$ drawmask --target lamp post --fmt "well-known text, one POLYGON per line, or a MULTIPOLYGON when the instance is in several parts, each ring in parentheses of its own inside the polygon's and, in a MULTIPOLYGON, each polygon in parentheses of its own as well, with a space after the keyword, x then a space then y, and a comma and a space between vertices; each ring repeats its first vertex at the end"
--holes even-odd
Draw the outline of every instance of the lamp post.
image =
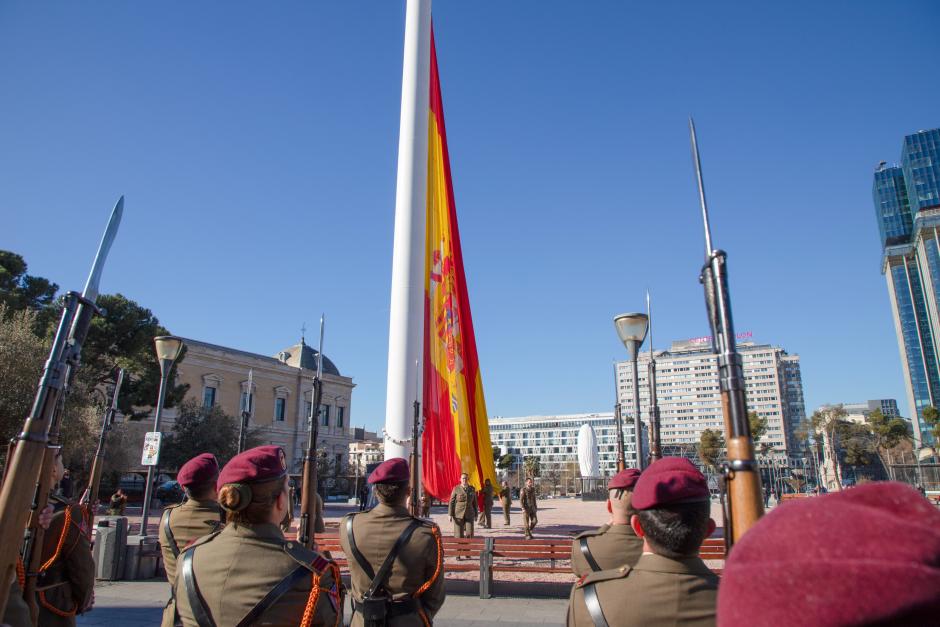
POLYGON ((649 346, 650 358, 648 366, 648 386, 649 390, 648 409, 650 428, 650 461, 654 462, 662 458, 660 432, 660 413, 657 400, 656 381, 656 363, 654 353, 651 318, 651 303, 650 294, 647 289, 647 314, 649 326, 649 346))
POLYGON ((640 415, 639 388, 637 364, 639 350, 647 334, 649 318, 645 313, 628 313, 619 315, 614 318, 615 327, 630 356, 632 363, 634 411, 634 422, 637 465, 641 471, 645 466, 645 461, 642 456, 642 425, 640 415))
MULTIPOLYGON (((154 338, 156 356, 161 370, 161 378, 155 415, 153 431, 159 433, 159 426, 163 408, 170 371, 173 364, 179 356, 183 347, 183 339, 173 336, 159 336, 154 338)), ((155 478, 155 465, 150 465, 148 469, 141 520, 140 535, 146 535, 153 485, 155 478)), ((159 461, 159 449, 156 456, 159 461)))

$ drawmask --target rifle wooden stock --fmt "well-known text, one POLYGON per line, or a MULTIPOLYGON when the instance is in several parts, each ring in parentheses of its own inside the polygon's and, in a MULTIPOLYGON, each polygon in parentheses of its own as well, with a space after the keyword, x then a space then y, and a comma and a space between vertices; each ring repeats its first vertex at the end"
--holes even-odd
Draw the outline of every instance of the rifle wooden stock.
MULTIPOLYGON (((44 466, 50 429, 66 384, 67 370, 65 359, 68 335, 75 315, 78 295, 70 291, 66 297, 61 319, 40 382, 31 412, 25 423, 23 431, 17 438, 18 442, 12 455, 0 493, 0 580, 0 617, 5 612, 10 584, 15 576, 16 563, 24 541, 24 532, 37 496, 37 486, 44 466)), ((38 512, 33 516, 38 523, 38 512)))
POLYGON ((48 503, 52 494, 53 482, 52 472, 56 449, 47 447, 42 457, 40 477, 36 490, 33 506, 30 513, 23 550, 26 576, 23 592, 24 598, 29 608, 32 624, 37 626, 39 609, 36 591, 39 570, 42 564, 43 545, 45 530, 38 522, 42 511, 48 503))
POLYGON ((318 436, 319 405, 322 399, 322 383, 319 376, 314 380, 313 391, 310 434, 308 440, 307 452, 304 464, 302 482, 301 511, 297 540, 307 548, 315 549, 315 532, 317 493, 317 468, 316 451, 318 436))
MULTIPOLYGON (((732 544, 740 539, 757 521, 764 514, 760 474, 756 470, 756 461, 755 470, 738 472, 730 471, 726 479, 726 488, 730 506, 730 520, 732 544)), ((726 441, 727 459, 734 460, 755 461, 753 445, 750 436, 731 436, 730 417, 727 409, 730 405, 728 392, 722 392, 722 402, 726 431, 729 436, 726 441)))

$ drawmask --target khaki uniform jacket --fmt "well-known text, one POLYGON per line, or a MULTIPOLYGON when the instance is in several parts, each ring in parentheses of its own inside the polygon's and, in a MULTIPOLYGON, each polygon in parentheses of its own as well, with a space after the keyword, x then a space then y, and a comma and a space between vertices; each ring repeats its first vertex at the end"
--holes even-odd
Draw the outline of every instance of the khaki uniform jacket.
MULTIPOLYGON (((164 565, 168 581, 172 587, 176 580, 177 559, 165 530, 165 521, 168 519, 177 553, 197 539, 221 529, 224 523, 223 511, 216 501, 200 501, 190 499, 181 504, 168 506, 161 517, 158 532, 164 565)), ((171 597, 164 609, 161 627, 173 627, 176 610, 175 598, 171 597)))
MULTIPOLYGON (((219 532, 203 537, 188 547, 180 557, 181 562, 186 553, 193 552, 193 573, 199 591, 217 627, 235 626, 265 595, 300 565, 310 570, 311 577, 304 576, 256 621, 256 625, 300 625, 311 593, 315 559, 326 567, 321 571, 313 625, 340 625, 342 613, 337 570, 333 562, 323 563, 320 555, 286 539, 276 524, 229 524, 219 532)), ((180 571, 175 582, 175 593, 179 615, 185 627, 197 627, 180 571)))
POLYGON ((506 488, 501 490, 499 494, 500 500, 504 507, 511 506, 512 501, 511 490, 510 488, 506 488))
POLYGON ((537 494, 535 486, 531 487, 524 487, 520 493, 520 503, 523 510, 531 513, 536 512, 538 508, 537 503, 537 494))
POLYGON ((42 558, 44 564, 57 554, 56 558, 49 568, 40 575, 37 582, 39 613, 39 624, 46 627, 72 626, 76 624, 74 613, 84 610, 91 602, 95 580, 95 567, 87 534, 89 529, 81 507, 58 496, 53 496, 51 502, 55 511, 50 527, 45 532, 43 537, 42 558))
POLYGON ((9 594, 6 608, 2 618, 2 623, 11 627, 32 627, 31 616, 18 580, 15 576, 9 590, 9 594))
POLYGON ((638 537, 630 526, 626 524, 605 525, 596 530, 585 532, 579 535, 572 541, 571 556, 572 570, 576 577, 581 577, 594 571, 584 555, 581 545, 582 539, 587 541, 588 548, 594 560, 601 570, 613 569, 623 565, 634 566, 639 558, 643 551, 643 539, 638 537))
POLYGON ((169 524, 178 553, 193 541, 220 529, 224 524, 224 513, 216 501, 199 501, 191 499, 183 503, 166 508, 161 518, 159 526, 159 539, 167 578, 171 585, 175 582, 177 560, 165 531, 164 519, 169 518, 169 524))
POLYGON ((573 587, 569 600, 567 625, 592 627, 594 623, 585 604, 584 587, 594 583, 599 602, 608 624, 624 627, 687 626, 705 627, 714 625, 719 578, 697 557, 676 560, 645 552, 633 567, 625 566, 588 575, 573 587))
MULTIPOLYGON (((390 570, 385 589, 394 601, 417 597, 429 624, 445 601, 443 562, 443 549, 439 528, 432 521, 422 520, 422 525, 415 530, 408 542, 400 551, 390 570)), ((414 519, 403 506, 395 507, 380 503, 376 507, 365 513, 356 514, 353 520, 353 531, 357 547, 372 567, 373 571, 377 572, 401 534, 414 519)), ((349 564, 352 596, 358 602, 362 600, 372 581, 358 565, 351 551, 346 529, 348 515, 340 523, 340 542, 349 564)), ((426 622, 417 613, 391 618, 387 623, 390 627, 425 626, 426 622)), ((364 625, 361 615, 355 612, 351 625, 357 627, 364 625)))
POLYGON ((448 515, 458 521, 461 520, 474 521, 477 515, 477 504, 476 491, 473 486, 468 484, 466 489, 459 484, 453 488, 449 503, 448 515))

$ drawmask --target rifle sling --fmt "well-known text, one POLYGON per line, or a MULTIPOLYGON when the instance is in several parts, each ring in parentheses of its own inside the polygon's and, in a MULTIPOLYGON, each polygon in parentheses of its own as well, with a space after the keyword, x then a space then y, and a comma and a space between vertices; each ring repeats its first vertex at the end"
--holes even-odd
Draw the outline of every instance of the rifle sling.
POLYGON ((162 518, 162 524, 163 530, 168 542, 168 546, 176 559, 179 557, 180 552, 170 525, 170 515, 173 510, 167 509, 162 518))
POLYGON ((597 593, 595 584, 589 584, 583 588, 583 592, 585 604, 595 627, 609 627, 608 623, 601 607, 597 593))
POLYGON ((579 538, 580 551, 591 569, 596 572, 602 570, 603 570, 596 561, 588 545, 588 537, 579 538))
MULTIPOLYGON (((297 567, 286 576, 273 588, 237 623, 236 627, 247 627, 259 619, 262 615, 266 611, 294 586, 308 575, 311 571, 303 565, 297 567)), ((182 562, 181 571, 188 599, 195 619, 200 627, 217 627, 199 591, 194 575, 192 563, 195 550, 185 552, 182 562)))
POLYGON ((400 551, 408 541, 416 529, 422 524, 420 520, 414 518, 400 535, 376 574, 370 564, 358 549, 353 532, 353 519, 356 514, 351 514, 347 519, 346 527, 350 548, 356 560, 368 576, 372 578, 371 585, 363 598, 372 598, 381 586, 383 586, 391 568, 400 551))

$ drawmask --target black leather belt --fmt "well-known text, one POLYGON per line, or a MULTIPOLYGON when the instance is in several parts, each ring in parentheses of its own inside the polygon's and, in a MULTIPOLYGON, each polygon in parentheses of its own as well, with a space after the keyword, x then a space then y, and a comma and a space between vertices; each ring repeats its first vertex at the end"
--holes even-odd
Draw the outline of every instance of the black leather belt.
MULTIPOLYGON (((394 617, 416 613, 419 608, 418 600, 413 598, 408 598, 397 601, 391 601, 387 604, 386 617, 394 617)), ((352 599, 353 611, 361 611, 363 606, 359 601, 352 599)))

